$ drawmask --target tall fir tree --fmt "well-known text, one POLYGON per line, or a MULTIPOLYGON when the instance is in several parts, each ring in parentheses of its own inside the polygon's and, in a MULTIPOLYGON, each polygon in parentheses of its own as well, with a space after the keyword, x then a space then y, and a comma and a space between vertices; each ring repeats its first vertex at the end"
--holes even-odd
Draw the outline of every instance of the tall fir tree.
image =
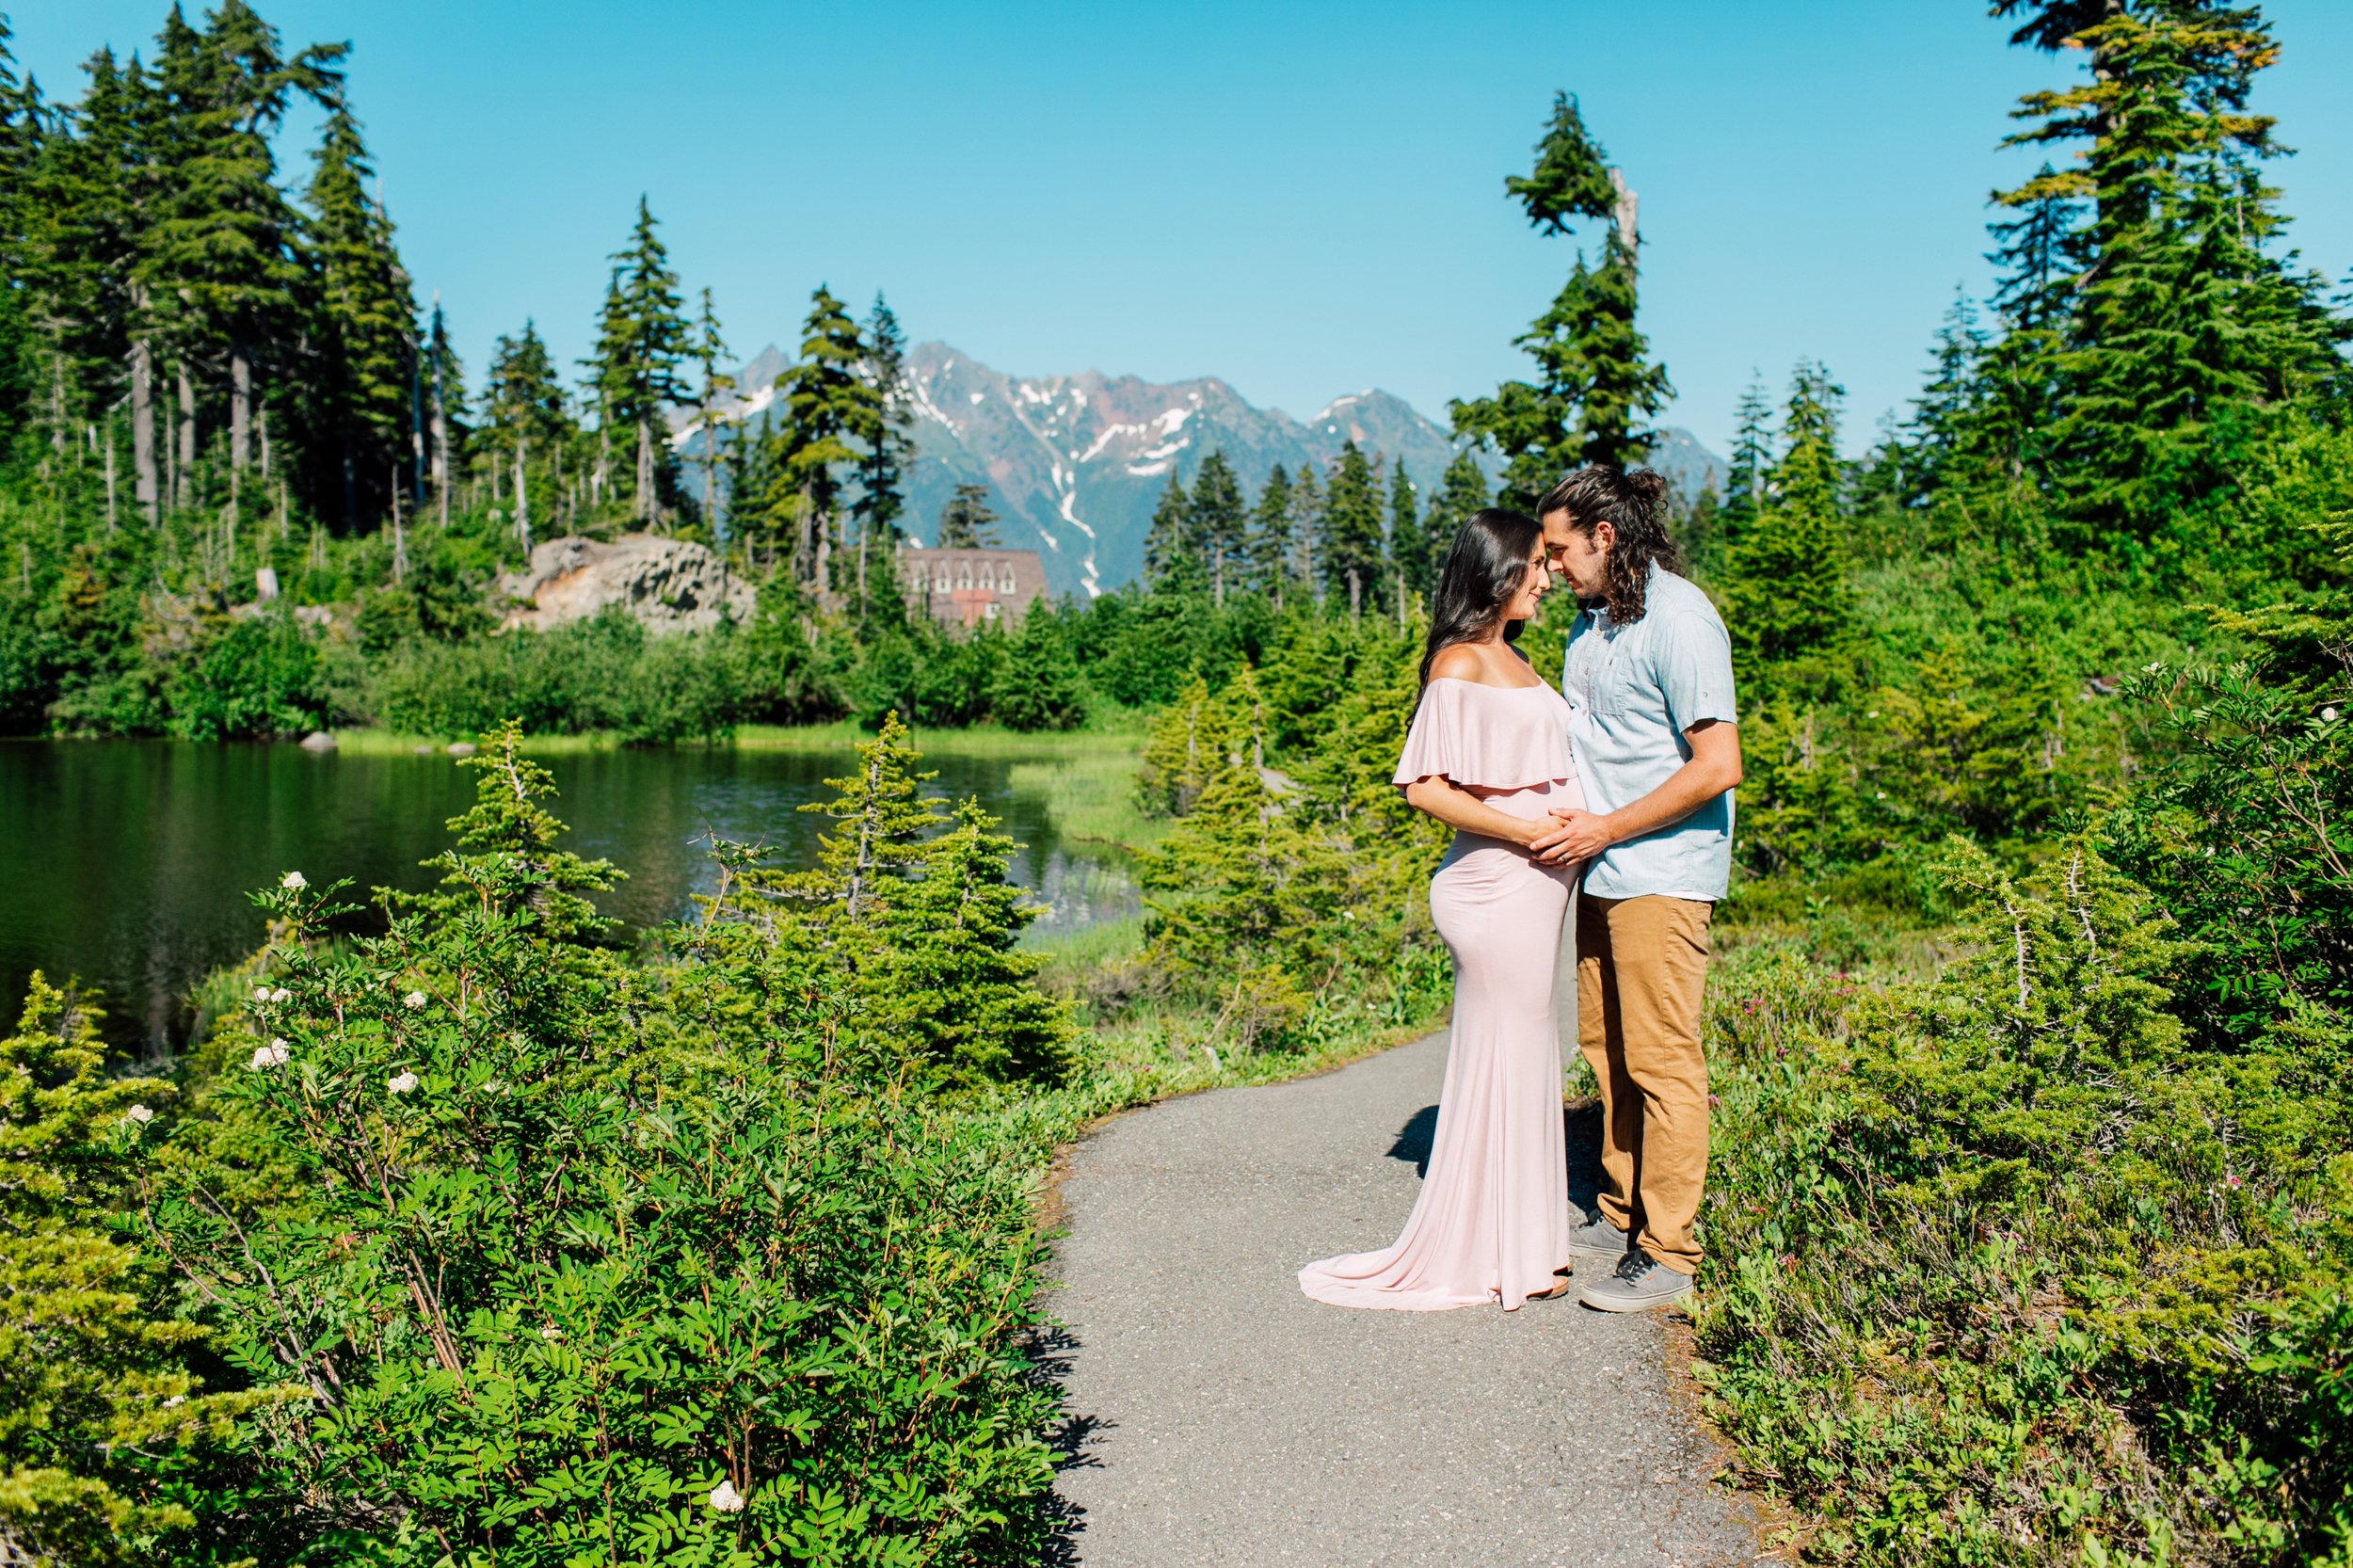
POLYGON ((1722 600, 1743 683, 1762 693, 1820 699, 1833 687, 1837 673, 1829 661, 1850 632, 1852 597, 1841 489, 1843 475, 1836 447, 1838 404, 1844 393, 1821 365, 1802 360, 1796 370, 1782 424, 1783 448, 1767 484, 1767 505, 1732 546, 1722 600))
MULTIPOLYGON (((527 557, 534 544, 533 476, 536 472, 544 475, 570 433, 569 409, 551 355, 528 318, 519 337, 500 336, 494 343, 486 376, 482 413, 487 454, 495 465, 490 475, 492 493, 507 497, 515 538, 527 557)), ((553 487, 543 477, 539 484, 542 516, 549 511, 553 487)))
POLYGON ((985 484, 959 483, 942 506, 936 529, 936 548, 944 550, 994 549, 1000 545, 995 528, 1000 519, 989 504, 990 491, 985 484))
POLYGON ((722 428, 729 424, 722 408, 734 398, 736 378, 721 368, 727 354, 712 290, 706 286, 700 294, 700 307, 695 327, 694 356, 697 376, 696 405, 699 435, 701 483, 698 502, 703 528, 716 540, 720 536, 718 474, 722 461, 722 428))
MULTIPOLYGON (((2088 207, 2088 229, 2064 248, 2081 259, 2065 339, 2052 345, 2047 373, 2058 384, 2046 461, 2086 541, 2137 548, 2186 503, 2229 481, 2213 432, 2233 411, 2284 404, 2343 375, 2334 347, 2344 329, 2327 312, 2321 280, 2294 273, 2276 245, 2285 222, 2260 168, 2278 153, 2270 118, 2248 111, 2254 80, 2280 54, 2260 9, 2214 0, 2175 0, 2145 6, 2078 0, 2004 0, 1996 11, 2024 18, 2013 40, 2040 48, 2081 50, 2089 75, 2069 88, 2026 94, 2018 117, 2035 122, 2010 138, 2013 144, 2077 147, 2080 160, 2039 175, 1998 200, 2015 211, 2088 207)), ((2052 247, 2033 232, 2035 251, 2052 247)))
POLYGON ((1368 600, 1377 603, 1382 585, 1383 531, 1379 472, 1353 440, 1346 441, 1332 474, 1328 495, 1324 499, 1320 555, 1326 592, 1346 596, 1353 616, 1360 615, 1368 600))
POLYGON ((314 395, 317 424, 331 465, 330 493, 339 494, 344 525, 355 526, 391 501, 395 469, 409 443, 409 368, 415 311, 407 273, 400 264, 390 222, 367 194, 366 183, 375 174, 357 121, 340 103, 327 117, 307 195, 311 215, 308 248, 315 260, 320 374, 314 395))
POLYGON ((1193 515, 1189 495, 1179 475, 1173 468, 1149 522, 1144 547, 1144 571, 1146 584, 1156 592, 1201 592, 1207 585, 1199 542, 1193 533, 1193 515))
POLYGON ((1292 584, 1312 593, 1321 580, 1319 556, 1326 500, 1312 461, 1302 465, 1290 487, 1293 553, 1286 568, 1292 584))
POLYGON ((1489 483, 1474 454, 1467 449, 1457 453, 1442 476, 1438 492, 1433 499, 1425 519, 1433 586, 1457 535, 1477 512, 1494 504, 1489 483))
POLYGON ((608 427, 604 437, 621 436, 634 448, 632 515, 642 526, 659 529, 667 518, 676 491, 675 459, 661 428, 666 408, 694 395, 680 372, 695 356, 695 336, 647 199, 642 195, 628 244, 612 256, 612 281, 599 325, 594 374, 600 421, 608 427))
POLYGON ((1389 507, 1388 552, 1400 594, 1424 600, 1434 587, 1437 560, 1433 554, 1431 534, 1415 488, 1401 460, 1392 476, 1389 507))
POLYGON ((904 485, 914 458, 912 393, 907 382, 904 329, 879 292, 863 328, 865 346, 865 376, 874 393, 867 428, 860 433, 864 449, 859 467, 859 489, 852 509, 857 531, 859 614, 866 616, 876 585, 886 579, 895 585, 894 553, 905 507, 904 485))
POLYGON ((1250 585, 1267 596, 1278 612, 1285 606, 1293 550, 1292 483, 1283 464, 1273 463, 1251 513, 1247 551, 1250 585))
MULTIPOLYGON (((282 54, 278 33, 243 0, 225 0, 200 33, 187 27, 176 8, 167 20, 157 71, 170 120, 170 135, 158 140, 166 164, 136 274, 150 301, 168 320, 181 387, 180 456, 184 469, 195 459, 198 380, 217 374, 225 383, 232 497, 252 459, 256 386, 273 345, 299 336, 297 296, 306 279, 294 248, 300 219, 279 188, 270 138, 297 93, 348 120, 339 67, 347 46, 320 43, 290 56, 282 54)), ((404 314, 404 352, 414 352, 414 304, 404 314)))
POLYGON ((1202 461, 1190 494, 1189 535, 1203 556, 1203 571, 1209 585, 1213 603, 1224 606, 1230 580, 1240 576, 1247 533, 1248 515, 1238 476, 1221 450, 1212 450, 1202 461))
POLYGON ((860 435, 873 428, 882 397, 862 371, 867 346, 847 309, 822 283, 812 296, 798 360, 780 381, 786 418, 777 425, 775 450, 776 488, 770 509, 775 526, 791 529, 793 579, 827 593, 834 589, 834 552, 840 541, 842 477, 858 464, 860 435))
POLYGON ((1761 375, 1753 375, 1752 382, 1743 392, 1736 410, 1736 430, 1722 505, 1721 537, 1725 546, 1735 545, 1764 508, 1767 501, 1766 490, 1773 462, 1772 404, 1761 375))
POLYGON ((1506 382, 1490 397, 1449 404, 1457 434, 1493 442, 1507 459, 1505 499, 1525 509, 1565 472, 1591 462, 1630 468, 1646 456, 1655 439, 1649 422, 1673 395, 1663 368, 1651 362, 1646 340, 1637 326, 1639 232, 1637 198, 1583 124, 1575 98, 1560 92, 1530 176, 1507 178, 1506 188, 1540 232, 1566 236, 1580 218, 1606 223, 1602 264, 1590 268, 1581 248, 1561 295, 1516 342, 1538 364, 1537 380, 1506 382))

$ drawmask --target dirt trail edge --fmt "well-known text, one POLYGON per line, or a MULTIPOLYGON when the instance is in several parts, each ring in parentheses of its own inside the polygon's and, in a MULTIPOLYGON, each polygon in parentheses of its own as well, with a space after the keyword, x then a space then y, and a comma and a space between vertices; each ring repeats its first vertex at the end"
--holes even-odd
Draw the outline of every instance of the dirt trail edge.
MULTIPOLYGON (((1706 1477, 1710 1450, 1670 1387, 1661 1324, 1650 1318, 1593 1313, 1571 1301, 1433 1314, 1343 1310, 1308 1302, 1292 1276, 1313 1257, 1387 1245, 1412 1204, 1427 1151, 1447 1047, 1441 1033, 1314 1079, 1192 1096, 1109 1122, 1074 1149, 1060 1192, 1067 1231, 1048 1308, 1066 1328, 1048 1349, 1069 1402, 1057 1498, 1062 1527, 1048 1561, 1093 1568, 1451 1567, 1479 1562, 1606 1568, 1689 1568, 1762 1560, 1753 1529, 1706 1477)), ((1589 1162, 1591 1132, 1572 1124, 1571 1160, 1589 1162)))

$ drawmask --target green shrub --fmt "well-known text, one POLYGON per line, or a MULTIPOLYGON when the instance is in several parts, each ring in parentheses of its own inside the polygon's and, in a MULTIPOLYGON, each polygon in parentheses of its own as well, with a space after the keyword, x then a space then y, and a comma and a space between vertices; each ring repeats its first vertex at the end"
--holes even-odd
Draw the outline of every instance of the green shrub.
MULTIPOLYGON (((985 1108, 964 1113, 907 1091, 904 1052, 864 1016, 864 999, 810 974, 769 922, 738 921, 727 942, 688 932, 672 956, 634 968, 607 947, 590 898, 614 873, 562 851, 544 774, 520 756, 511 726, 478 757, 480 793, 431 893, 395 901, 385 936, 324 944, 338 905, 295 877, 262 900, 275 930, 250 1002, 209 1044, 197 1116, 149 1159, 137 1217, 237 1386, 264 1402, 228 1440, 243 1488, 209 1536, 260 1561, 892 1565, 999 1560, 1015 1556, 1049 1470, 1040 1431, 1051 1404, 1019 1354, 1041 1246, 1030 1227, 1028 1148, 985 1108)), ((924 878, 929 912, 979 907, 1004 847, 968 816, 952 851, 923 852, 927 866, 962 868, 970 888, 924 878)), ((967 1026, 1007 1035, 993 1015, 967 1026)))

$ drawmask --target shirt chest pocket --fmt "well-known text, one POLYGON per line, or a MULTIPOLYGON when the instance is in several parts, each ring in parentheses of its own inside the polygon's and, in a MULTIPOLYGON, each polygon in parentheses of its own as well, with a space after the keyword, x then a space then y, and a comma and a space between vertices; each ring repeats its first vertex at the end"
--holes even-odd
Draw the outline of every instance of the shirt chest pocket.
POLYGON ((1618 718, 1625 712, 1629 696, 1625 649, 1613 648, 1605 644, 1591 650, 1577 649, 1571 653, 1563 672, 1563 695, 1577 712, 1599 718, 1618 718))

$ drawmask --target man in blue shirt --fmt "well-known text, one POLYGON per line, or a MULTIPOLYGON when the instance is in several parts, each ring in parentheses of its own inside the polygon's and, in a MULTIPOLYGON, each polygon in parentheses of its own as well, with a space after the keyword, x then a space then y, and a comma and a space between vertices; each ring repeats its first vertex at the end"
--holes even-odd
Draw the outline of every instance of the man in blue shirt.
POLYGON ((1584 606, 1569 635, 1561 688, 1570 706, 1571 745, 1589 809, 1560 814, 1560 825, 1533 846, 1546 860, 1589 860, 1575 915, 1579 1047, 1599 1082, 1605 1133, 1600 1213, 1572 1232, 1573 1252, 1612 1263, 1613 1272, 1579 1292, 1585 1304, 1615 1312, 1662 1304, 1685 1294, 1701 1259, 1693 1230, 1705 1184, 1708 1132, 1707 1080, 1700 1032, 1712 904, 1725 895, 1730 873, 1734 789, 1741 776, 1728 634, 1706 595, 1674 570, 1681 561, 1657 515, 1666 482, 1655 472, 1591 466, 1561 481, 1538 504, 1548 557, 1584 606))

